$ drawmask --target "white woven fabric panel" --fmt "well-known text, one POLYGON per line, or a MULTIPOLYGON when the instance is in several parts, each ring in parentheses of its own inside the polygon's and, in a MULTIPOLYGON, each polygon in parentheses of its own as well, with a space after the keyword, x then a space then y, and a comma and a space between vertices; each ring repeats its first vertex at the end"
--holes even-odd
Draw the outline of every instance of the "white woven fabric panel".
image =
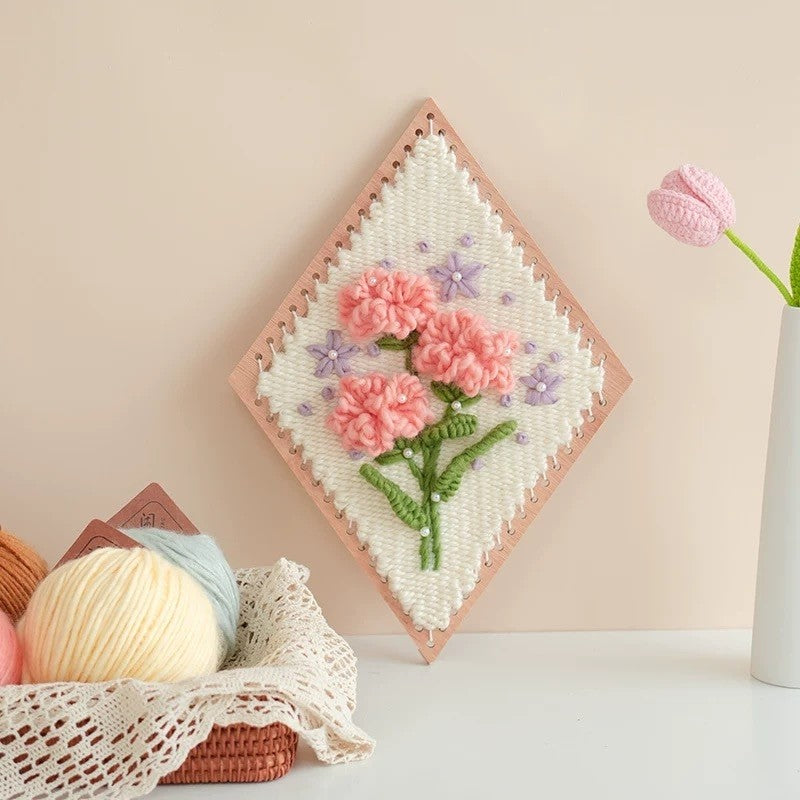
MULTIPOLYGON (((316 301, 310 299, 308 315, 297 318, 295 333, 286 332, 282 346, 259 383, 279 421, 312 464, 313 475, 334 498, 334 504, 356 523, 359 540, 368 547, 376 568, 418 629, 444 629, 474 586, 482 561, 495 544, 495 537, 544 474, 559 448, 569 443, 603 385, 603 366, 591 364, 591 350, 581 347, 578 335, 545 295, 544 283, 533 278, 533 271, 489 204, 481 200, 467 170, 458 167, 443 135, 421 136, 390 184, 386 184, 351 238, 351 248, 339 250, 338 265, 331 265, 328 282, 319 284, 316 301), (421 274, 444 263, 454 251, 467 261, 486 265, 479 276, 479 297, 440 302, 443 310, 466 308, 484 317, 494 330, 507 329, 517 332, 521 345, 512 363, 518 380, 508 406, 489 390, 471 411, 479 418, 475 440, 500 422, 515 419, 522 442, 514 435, 494 446, 481 470, 468 470, 456 496, 441 505, 441 569, 420 569, 419 536, 395 516, 387 502, 358 472, 361 462, 351 458, 325 422, 336 402, 331 396, 338 383, 338 376, 316 377, 308 346, 325 343, 328 331, 344 329, 338 318, 337 295, 342 287, 355 281, 367 269, 381 265, 421 274), (518 378, 530 375, 543 361, 560 379, 557 403, 534 406, 525 402, 527 388, 518 378)), ((372 356, 363 348, 350 362, 355 372, 403 372, 402 354, 384 351, 372 356)), ((379 468, 413 497, 420 490, 403 463, 379 468)), ((463 449, 465 440, 450 440, 442 445, 443 464, 463 449)))
POLYGON ((308 569, 283 559, 270 568, 242 570, 237 575, 243 602, 235 655, 222 671, 212 676, 175 684, 149 684, 128 680, 94 684, 66 683, 0 688, 0 797, 4 800, 83 800, 88 797, 132 799, 149 793, 161 777, 180 767, 192 747, 206 739, 213 725, 249 724, 262 727, 277 721, 297 731, 323 761, 331 763, 363 759, 371 753, 375 743, 351 721, 355 706, 356 660, 351 648, 329 627, 306 584, 308 569), (256 695, 274 698, 259 702, 256 695))

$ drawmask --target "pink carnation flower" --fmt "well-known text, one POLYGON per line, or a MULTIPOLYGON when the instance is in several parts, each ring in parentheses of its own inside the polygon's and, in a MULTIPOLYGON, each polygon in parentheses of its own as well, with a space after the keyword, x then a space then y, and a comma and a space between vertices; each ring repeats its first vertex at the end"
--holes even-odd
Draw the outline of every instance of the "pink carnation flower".
POLYGON ((353 338, 360 339, 389 334, 403 340, 413 331, 423 326, 436 308, 436 290, 428 277, 401 271, 393 271, 377 268, 366 271, 356 282, 345 287, 338 294, 340 320, 353 338))
POLYGON ((364 452, 374 457, 391 449, 398 437, 412 438, 434 419, 425 389, 418 378, 407 373, 399 373, 388 377, 378 372, 360 376, 349 375, 340 380, 338 402, 326 423, 340 437, 346 450, 364 452))
POLYGON ((514 378, 511 368, 511 359, 518 346, 518 339, 513 331, 492 332, 484 319, 463 308, 452 312, 438 312, 431 317, 421 334, 412 357, 417 371, 441 382, 456 384, 468 396, 474 396, 484 389, 491 387, 504 394, 513 390, 514 378))

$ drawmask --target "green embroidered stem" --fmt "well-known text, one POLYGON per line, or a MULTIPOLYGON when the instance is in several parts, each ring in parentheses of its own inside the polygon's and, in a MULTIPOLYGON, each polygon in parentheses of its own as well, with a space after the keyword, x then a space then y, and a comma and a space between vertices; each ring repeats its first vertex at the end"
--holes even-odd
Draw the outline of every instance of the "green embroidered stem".
POLYGON ((790 262, 790 283, 796 305, 800 306, 800 226, 798 226, 790 262))
POLYGON ((764 275, 776 286, 783 296, 789 306, 797 306, 798 302, 780 279, 751 248, 738 237, 731 229, 726 229, 725 234, 730 241, 747 256, 764 275))
MULTIPOLYGON (((437 397, 447 404, 439 421, 427 426, 414 438, 397 440, 391 450, 375 458, 376 464, 387 465, 403 460, 418 483, 422 497, 418 503, 394 482, 384 476, 370 464, 361 465, 360 473, 371 485, 383 493, 395 514, 412 529, 420 532, 419 550, 421 570, 441 568, 441 534, 440 503, 453 498, 469 465, 516 429, 517 421, 510 420, 496 426, 475 443, 453 458, 442 473, 438 474, 438 463, 443 441, 470 436, 477 432, 478 420, 474 415, 460 413, 460 407, 477 401, 481 397, 467 398, 457 387, 436 382, 431 389, 437 397), (422 467, 414 460, 417 453, 422 453, 422 467)), ((404 350, 403 341, 385 336, 387 349, 404 350)))
POLYGON ((437 466, 441 448, 441 438, 424 443, 423 448, 423 463, 420 482, 423 494, 423 500, 422 505, 428 521, 428 535, 422 539, 430 541, 420 544, 425 548, 426 554, 422 559, 422 569, 431 568, 435 570, 439 569, 441 560, 440 545, 440 521, 438 507, 438 502, 432 501, 432 495, 435 489, 437 478, 437 466))

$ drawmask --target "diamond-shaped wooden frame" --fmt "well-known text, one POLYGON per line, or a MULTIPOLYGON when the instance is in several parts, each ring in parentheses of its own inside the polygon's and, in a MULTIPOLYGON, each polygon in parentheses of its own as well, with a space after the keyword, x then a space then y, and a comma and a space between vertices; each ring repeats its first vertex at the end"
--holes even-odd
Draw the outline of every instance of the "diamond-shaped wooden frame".
POLYGON ((545 503, 631 383, 630 375, 514 213, 501 196, 432 99, 428 99, 418 111, 405 131, 283 301, 277 311, 240 361, 229 378, 231 385, 353 556, 373 582, 414 641, 428 664, 434 660, 545 503), (309 462, 303 460, 302 449, 293 444, 290 431, 280 428, 264 401, 257 400, 256 393, 260 358, 266 370, 271 364, 271 348, 281 349, 284 329, 292 330, 294 314, 307 314, 309 297, 314 298, 316 282, 327 280, 328 265, 335 262, 338 249, 347 246, 350 233, 358 228, 372 201, 379 196, 382 184, 390 182, 418 136, 435 130, 445 136, 461 165, 467 168, 479 191, 482 200, 490 202, 523 250, 525 263, 533 264, 535 277, 544 278, 548 298, 555 301, 560 311, 567 314, 572 328, 581 330, 581 343, 590 346, 597 361, 603 361, 605 372, 602 396, 585 418, 583 426, 567 447, 561 449, 545 480, 532 487, 528 500, 501 532, 500 543, 482 566, 474 589, 451 619, 447 629, 434 631, 418 630, 389 590, 387 582, 373 568, 366 546, 360 544, 354 526, 343 512, 335 509, 334 500, 312 476, 309 462))

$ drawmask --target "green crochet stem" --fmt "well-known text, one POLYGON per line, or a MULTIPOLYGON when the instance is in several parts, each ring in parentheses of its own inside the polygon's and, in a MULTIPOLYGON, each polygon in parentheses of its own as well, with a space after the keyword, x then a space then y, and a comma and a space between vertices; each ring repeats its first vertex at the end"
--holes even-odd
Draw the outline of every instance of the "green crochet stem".
MULTIPOLYGON (((512 420, 497 425, 481 438, 453 458, 442 472, 438 474, 438 462, 444 440, 472 436, 477 430, 477 418, 473 415, 460 413, 462 407, 475 403, 480 397, 468 398, 455 387, 445 384, 437 384, 431 387, 435 395, 448 403, 440 420, 427 426, 413 439, 397 439, 393 449, 375 458, 375 464, 386 465, 403 460, 420 486, 421 501, 416 501, 395 483, 370 464, 363 464, 359 471, 363 478, 385 496, 396 516, 412 529, 420 532, 419 555, 422 570, 438 570, 441 565, 441 526, 439 506, 454 496, 459 487, 463 476, 474 459, 486 453, 496 444, 515 430, 518 423, 512 420), (451 403, 457 399, 461 404, 461 408, 453 409, 451 403), (422 467, 414 460, 417 454, 422 454, 422 467), (413 453, 409 459, 404 456, 404 450, 413 453)), ((392 344, 387 349, 404 349, 392 344)))
POLYGON ((776 286, 783 296, 789 306, 798 306, 800 300, 795 298, 789 290, 776 274, 769 268, 759 256, 730 229, 726 229, 725 234, 730 241, 745 254, 766 277, 776 286))

